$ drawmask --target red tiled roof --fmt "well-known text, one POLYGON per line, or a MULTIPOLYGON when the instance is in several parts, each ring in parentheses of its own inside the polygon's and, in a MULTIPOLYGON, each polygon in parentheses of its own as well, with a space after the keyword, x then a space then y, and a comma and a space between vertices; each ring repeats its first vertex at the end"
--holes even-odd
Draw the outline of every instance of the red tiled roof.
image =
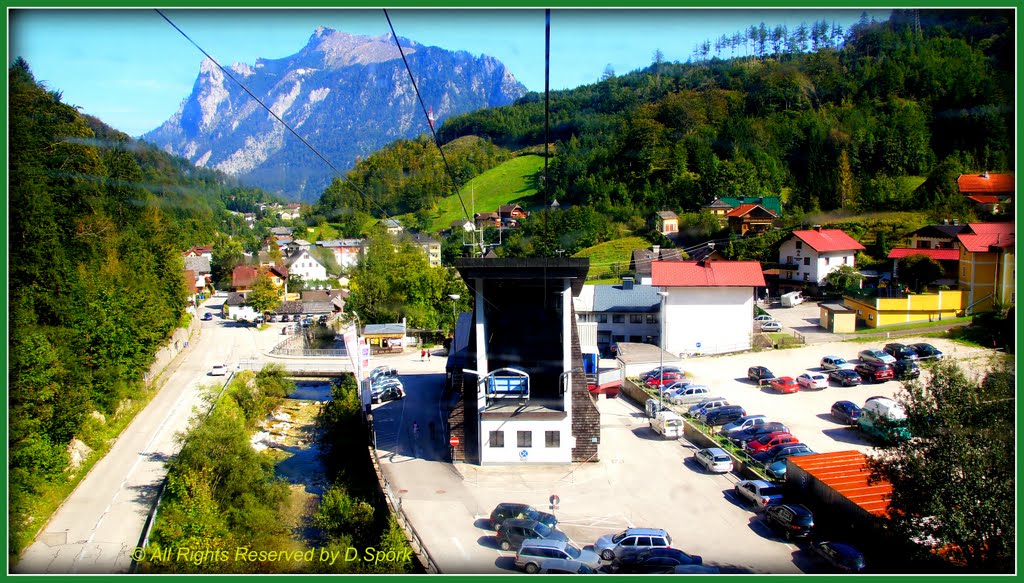
POLYGON ((725 216, 728 217, 741 217, 759 207, 772 216, 776 216, 773 212, 765 208, 758 204, 743 204, 728 212, 725 216))
POLYGON ((892 490, 892 483, 884 482, 868 483, 872 472, 866 467, 867 456, 858 451, 845 451, 792 457, 788 458, 789 462, 802 469, 839 494, 848 499, 868 513, 878 516, 888 515, 889 500, 892 490))
POLYGON ((997 204, 1000 202, 999 198, 994 195, 972 195, 967 197, 969 201, 970 200, 979 204, 997 204))
POLYGON ((813 230, 805 230, 793 231, 793 235, 797 237, 807 244, 816 251, 820 252, 854 250, 863 250, 866 248, 840 229, 825 229, 819 230, 815 229, 813 230))
POLYGON ((967 251, 975 253, 989 251, 991 247, 1007 248, 1013 246, 1015 237, 1014 223, 972 223, 968 225, 970 232, 966 231, 956 235, 959 241, 967 251))
POLYGON ((684 261, 654 261, 652 265, 652 285, 667 287, 762 287, 766 285, 759 261, 708 261, 704 262, 684 261))
POLYGON ((270 273, 278 275, 282 279, 287 279, 289 274, 288 269, 284 266, 278 265, 274 265, 269 268, 270 273))
POLYGON ((1013 174, 1005 174, 989 173, 984 178, 981 174, 960 175, 957 180, 958 186, 961 193, 1012 193, 1015 191, 1013 174))
POLYGON ((959 260, 959 249, 932 249, 910 248, 893 248, 888 255, 888 259, 900 259, 914 255, 924 255, 938 261, 954 261, 959 260))

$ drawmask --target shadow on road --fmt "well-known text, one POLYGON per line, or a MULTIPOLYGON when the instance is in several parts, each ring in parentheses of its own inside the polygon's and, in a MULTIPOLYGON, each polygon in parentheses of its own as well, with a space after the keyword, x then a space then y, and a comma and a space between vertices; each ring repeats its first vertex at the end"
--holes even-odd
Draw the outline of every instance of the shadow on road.
POLYGON ((865 439, 856 428, 844 426, 832 429, 828 429, 822 430, 822 433, 835 441, 859 445, 869 446, 872 444, 865 439))
POLYGON ((515 560, 514 556, 501 556, 496 559, 494 564, 498 568, 504 570, 515 572, 520 572, 515 566, 515 560))
POLYGON ((477 541, 479 545, 483 547, 497 550, 500 549, 500 545, 496 536, 492 535, 486 535, 479 537, 477 541))
POLYGON ((484 530, 492 530, 489 518, 479 518, 474 521, 474 527, 484 530))

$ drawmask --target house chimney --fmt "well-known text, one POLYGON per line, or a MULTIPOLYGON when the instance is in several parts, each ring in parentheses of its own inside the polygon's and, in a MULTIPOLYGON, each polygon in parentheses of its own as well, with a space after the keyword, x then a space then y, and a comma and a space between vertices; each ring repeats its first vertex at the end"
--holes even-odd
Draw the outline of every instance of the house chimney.
POLYGON ((813 228, 816 231, 821 232, 822 230, 822 226, 820 225, 814 225, 813 228))
POLYGON ((949 225, 950 223, 949 219, 943 219, 943 225, 949 225))
POLYGON ((989 176, 987 170, 984 170, 980 175, 981 178, 986 178, 986 180, 989 176))
POLYGON ((623 277, 622 282, 622 290, 632 290, 634 286, 634 277, 623 277))
POLYGON ((655 259, 659 259, 660 257, 660 245, 653 245, 652 248, 653 253, 655 257, 655 259))
POLYGON ((955 226, 959 225, 959 219, 952 219, 952 224, 955 226))

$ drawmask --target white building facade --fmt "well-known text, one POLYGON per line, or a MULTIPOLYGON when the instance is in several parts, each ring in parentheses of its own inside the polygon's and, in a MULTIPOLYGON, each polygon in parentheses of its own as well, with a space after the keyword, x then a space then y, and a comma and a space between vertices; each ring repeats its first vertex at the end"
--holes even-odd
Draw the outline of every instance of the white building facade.
POLYGON ((325 248, 332 252, 333 256, 339 267, 346 269, 353 268, 357 266, 362 257, 363 251, 363 240, 359 239, 339 239, 333 240, 318 241, 317 245, 325 248))
POLYGON ((662 348, 667 352, 683 356, 695 354, 714 354, 749 350, 752 345, 752 324, 755 293, 766 285, 759 262, 752 261, 718 261, 714 262, 660 261, 652 264, 652 278, 654 285, 665 293, 661 317, 664 327, 662 348))
POLYGON ((784 281, 804 283, 811 285, 819 285, 828 274, 844 265, 855 266, 855 253, 866 248, 840 229, 823 229, 819 228, 811 230, 794 231, 791 237, 781 244, 779 254, 779 263, 783 265, 780 271, 780 280, 784 281))
POLYGON ((325 267, 308 252, 308 250, 303 249, 297 251, 287 260, 286 265, 290 275, 300 275, 304 281, 323 280, 327 279, 327 272, 325 267))

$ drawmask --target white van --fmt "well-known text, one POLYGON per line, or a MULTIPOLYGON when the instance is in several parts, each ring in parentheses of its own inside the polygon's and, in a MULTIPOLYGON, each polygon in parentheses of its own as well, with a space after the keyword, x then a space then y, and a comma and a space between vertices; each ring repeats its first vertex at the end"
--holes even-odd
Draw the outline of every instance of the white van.
POLYGON ((804 302, 804 298, 799 291, 791 292, 784 294, 780 297, 781 305, 784 307, 793 307, 800 304, 804 302))
POLYGON ((675 439, 683 436, 684 430, 682 418, 677 414, 671 411, 660 411, 654 418, 650 420, 650 426, 656 432, 666 438, 675 439))

